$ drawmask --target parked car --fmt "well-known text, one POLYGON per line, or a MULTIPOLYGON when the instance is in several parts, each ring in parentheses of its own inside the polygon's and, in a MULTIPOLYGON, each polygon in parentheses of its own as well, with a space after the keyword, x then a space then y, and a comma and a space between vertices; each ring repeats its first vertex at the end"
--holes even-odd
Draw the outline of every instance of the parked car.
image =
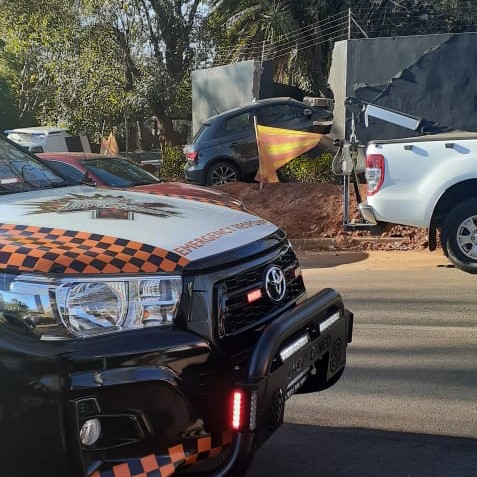
POLYGON ((187 181, 203 185, 212 185, 241 180, 247 180, 253 177, 258 169, 258 153, 254 128, 254 115, 259 124, 303 131, 328 133, 331 126, 332 113, 325 109, 308 105, 302 102, 289 98, 271 98, 253 102, 224 112, 208 119, 204 122, 190 144, 183 147, 186 159, 185 172, 185 177, 187 181))
POLYGON ((242 202, 225 193, 188 184, 177 182, 164 182, 160 179, 133 161, 121 156, 109 156, 91 153, 41 153, 36 155, 54 170, 73 184, 85 184, 125 188, 132 188, 136 191, 186 198, 193 200, 213 201, 219 204, 238 209, 244 208, 242 202))
POLYGON ((33 127, 19 128, 5 131, 7 138, 15 142, 29 151, 33 153, 66 151, 91 152, 91 148, 87 137, 83 135, 77 136, 71 135, 66 129, 48 126, 41 126, 39 127, 33 127))

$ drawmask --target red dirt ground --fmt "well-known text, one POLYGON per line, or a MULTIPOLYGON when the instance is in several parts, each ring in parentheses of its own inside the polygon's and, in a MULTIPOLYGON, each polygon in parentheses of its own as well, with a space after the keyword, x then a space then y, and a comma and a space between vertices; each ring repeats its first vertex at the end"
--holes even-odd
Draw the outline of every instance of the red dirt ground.
MULTIPOLYGON (((284 229, 291 239, 308 239, 325 238, 332 239, 333 248, 338 249, 365 250, 400 250, 421 249, 427 247, 427 230, 402 226, 395 226, 378 236, 373 236, 367 231, 344 232, 342 226, 343 203, 342 186, 330 184, 281 183, 273 184, 265 184, 261 190, 258 184, 238 182, 220 185, 215 187, 240 199, 248 210, 274 223, 284 229)), ((353 217, 358 217, 356 203, 353 199, 350 207, 353 217)))

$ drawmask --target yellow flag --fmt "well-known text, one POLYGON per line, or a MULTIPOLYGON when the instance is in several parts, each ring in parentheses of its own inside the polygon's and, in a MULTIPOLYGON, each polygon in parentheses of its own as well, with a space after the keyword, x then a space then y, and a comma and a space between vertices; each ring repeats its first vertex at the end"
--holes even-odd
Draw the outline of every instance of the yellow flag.
POLYGON ((101 138, 100 154, 107 155, 118 155, 119 153, 119 148, 115 137, 112 132, 111 132, 108 138, 101 138))
POLYGON ((298 131, 271 127, 260 125, 256 125, 256 129, 257 143, 259 155, 259 169, 255 179, 261 183, 274 183, 279 181, 276 170, 294 158, 306 152, 316 146, 324 135, 322 134, 298 131))

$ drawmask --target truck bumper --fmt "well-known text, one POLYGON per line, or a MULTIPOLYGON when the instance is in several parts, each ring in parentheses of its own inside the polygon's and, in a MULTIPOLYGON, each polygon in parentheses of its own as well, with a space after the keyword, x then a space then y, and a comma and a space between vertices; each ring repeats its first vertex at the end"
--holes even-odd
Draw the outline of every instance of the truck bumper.
POLYGON ((239 420, 240 429, 235 433, 231 450, 224 465, 210 476, 223 477, 231 474, 240 476, 248 466, 255 449, 265 442, 282 423, 286 400, 309 381, 313 382, 310 391, 318 391, 327 387, 327 383, 334 382, 345 367, 347 344, 351 342, 353 330, 353 314, 344 308, 340 295, 334 289, 325 289, 307 300, 272 323, 263 333, 254 351, 248 366, 247 376, 241 383, 237 383, 237 389, 243 391, 239 420))
POLYGON ((206 185, 206 177, 205 170, 201 167, 195 162, 187 161, 184 170, 185 178, 187 182, 200 185, 206 185))
MULTIPOLYGON (((345 366, 347 344, 352 341, 353 327, 353 314, 345 309, 340 295, 334 289, 325 289, 284 314, 265 329, 253 351, 242 379, 237 380, 229 391, 229 401, 231 422, 222 442, 211 448, 210 438, 202 438, 197 445, 198 450, 205 444, 210 457, 222 456, 220 463, 211 469, 194 471, 188 464, 196 461, 197 455, 184 455, 182 443, 170 449, 168 459, 164 460, 164 456, 149 455, 141 459, 130 459, 114 466, 104 473, 96 472, 94 477, 108 477, 125 473, 131 477, 140 477, 149 469, 159 471, 161 475, 172 475, 177 467, 179 471, 186 465, 188 476, 201 477, 221 477, 243 475, 250 463, 255 451, 282 425, 286 400, 311 380, 313 386, 309 391, 318 391, 325 388, 339 377, 345 366), (239 403, 234 400, 234 396, 240 396, 239 403)), ((222 403, 218 399, 214 404, 218 409, 222 403)))
POLYGON ((377 224, 377 220, 376 220, 373 207, 372 207, 365 202, 363 202, 358 205, 358 207, 361 215, 364 220, 368 223, 372 225, 376 225, 377 224))
POLYGON ((239 392, 242 399, 238 414, 223 413, 233 419, 212 428, 208 414, 203 412, 195 402, 202 389, 187 387, 188 372, 195 376, 207 370, 214 353, 205 341, 184 330, 165 331, 157 329, 99 338, 71 344, 41 343, 29 345, 30 360, 13 352, 4 361, 16 372, 0 372, 5 387, 1 393, 0 437, 3 444, 0 454, 1 475, 12 477, 35 475, 42 477, 84 477, 90 475, 95 477, 159 475, 169 476, 186 468, 188 475, 198 475, 202 460, 214 464, 206 475, 223 476, 242 471, 247 467, 255 450, 282 424, 286 399, 311 383, 311 391, 324 389, 338 377, 345 365, 347 344, 352 338, 353 315, 345 309, 339 293, 326 289, 286 312, 265 328, 242 371, 233 378, 233 369, 225 367, 209 376, 215 384, 210 400, 217 413, 234 402, 230 400, 239 392), (101 437, 91 445, 82 442, 90 421, 101 425, 101 437))

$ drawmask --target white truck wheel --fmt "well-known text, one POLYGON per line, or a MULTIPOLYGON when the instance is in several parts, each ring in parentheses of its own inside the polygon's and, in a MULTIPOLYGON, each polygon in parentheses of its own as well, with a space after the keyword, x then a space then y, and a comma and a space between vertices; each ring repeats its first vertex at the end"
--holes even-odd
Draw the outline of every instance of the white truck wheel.
POLYGON ((454 207, 449 213, 443 225, 442 230, 446 249, 448 257, 456 267, 468 273, 477 274, 477 199, 470 199, 454 207))

